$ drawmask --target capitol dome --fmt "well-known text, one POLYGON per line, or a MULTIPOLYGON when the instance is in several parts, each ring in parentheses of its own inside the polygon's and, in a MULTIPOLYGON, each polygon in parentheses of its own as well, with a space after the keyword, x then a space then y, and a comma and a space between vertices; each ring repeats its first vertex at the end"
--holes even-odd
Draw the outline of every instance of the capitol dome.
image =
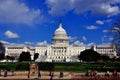
POLYGON ((59 27, 55 32, 55 35, 60 35, 58 34, 62 35, 66 35, 66 32, 64 28, 63 30, 62 23, 61 24, 60 22, 59 27))
POLYGON ((59 43, 63 44, 61 43, 67 43, 68 45, 68 37, 66 32, 64 28, 63 30, 62 23, 63 22, 60 22, 58 30, 57 28, 56 30, 53 37, 53 44, 59 43))

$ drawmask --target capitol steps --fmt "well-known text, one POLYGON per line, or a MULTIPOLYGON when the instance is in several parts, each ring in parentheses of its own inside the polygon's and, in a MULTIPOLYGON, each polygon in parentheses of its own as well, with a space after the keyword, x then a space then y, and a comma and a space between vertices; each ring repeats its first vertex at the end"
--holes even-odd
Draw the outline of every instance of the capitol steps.
POLYGON ((35 62, 45 62, 47 58, 47 56, 46 55, 42 55, 36 59, 35 62))

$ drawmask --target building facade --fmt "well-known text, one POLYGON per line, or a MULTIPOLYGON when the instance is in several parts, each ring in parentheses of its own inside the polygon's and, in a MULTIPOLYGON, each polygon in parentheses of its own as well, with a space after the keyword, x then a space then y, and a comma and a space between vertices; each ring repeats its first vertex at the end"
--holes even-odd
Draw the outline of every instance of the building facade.
POLYGON ((57 28, 53 36, 52 40, 52 44, 50 45, 40 47, 36 47, 35 50, 36 53, 39 53, 39 58, 35 61, 39 62, 40 61, 55 62, 73 62, 72 57, 72 56, 76 56, 80 54, 81 51, 85 50, 85 46, 77 46, 69 45, 69 39, 67 34, 65 30, 62 26, 62 23, 60 23, 58 29, 57 28), (40 58, 45 57, 42 59, 40 58))
POLYGON ((111 44, 102 44, 100 45, 95 45, 94 47, 94 51, 96 51, 100 54, 102 55, 109 56, 111 58, 117 57, 116 49, 115 45, 111 44))
MULTIPOLYGON (((7 46, 6 49, 6 53, 5 55, 13 56, 17 58, 19 57, 20 53, 22 53, 22 51, 26 52, 30 52, 32 60, 33 60, 34 54, 35 53, 39 53, 39 57, 37 58, 36 62, 75 62, 79 61, 77 57, 81 52, 82 51, 83 51, 88 48, 83 45, 79 46, 71 45, 69 43, 69 39, 67 33, 63 27, 61 22, 60 21, 58 28, 59 29, 56 29, 53 36, 51 45, 46 45, 35 47, 34 48, 34 49, 29 48, 31 47, 23 46, 7 46)), ((95 51, 96 51, 102 55, 106 55, 110 57, 111 58, 115 57, 117 56, 116 49, 114 45, 106 44, 102 44, 100 45, 96 45, 93 47, 95 51)))
POLYGON ((21 53, 24 52, 30 52, 32 61, 34 56, 35 50, 36 49, 30 49, 30 47, 24 46, 6 46, 6 49, 5 56, 9 55, 7 56, 11 56, 16 58, 14 59, 18 59, 21 53))

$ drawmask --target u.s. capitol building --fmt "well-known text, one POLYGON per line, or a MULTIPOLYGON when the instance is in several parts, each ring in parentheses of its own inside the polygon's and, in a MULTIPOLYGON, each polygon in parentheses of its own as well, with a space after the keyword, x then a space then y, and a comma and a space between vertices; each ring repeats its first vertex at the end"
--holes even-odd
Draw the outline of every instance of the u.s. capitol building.
MULTIPOLYGON (((85 50, 86 49, 85 45, 78 46, 70 45, 69 42, 69 38, 67 34, 67 33, 63 27, 61 22, 60 22, 58 27, 59 28, 55 30, 52 40, 52 44, 50 45, 42 46, 34 47, 32 50, 30 47, 26 46, 10 46, 6 47, 6 51, 5 55, 14 56, 17 58, 17 56, 18 58, 21 52, 22 54, 22 51, 26 51, 25 52, 29 51, 31 55, 32 60, 33 58, 35 53, 39 53, 39 57, 36 60, 36 62, 75 62, 79 61, 77 57, 80 53, 80 52, 85 50)), ((100 46, 98 45, 94 46, 94 50, 101 54, 102 55, 107 55, 112 58, 113 57, 117 56, 116 49, 115 51, 115 46, 113 45, 108 44, 107 46, 104 45, 100 46)))
POLYGON ((72 57, 76 56, 79 54, 80 54, 81 51, 85 50, 85 46, 81 45, 82 46, 77 46, 69 45, 69 39, 67 34, 65 30, 62 26, 62 23, 60 22, 58 29, 57 28, 53 36, 52 40, 52 44, 50 45, 38 47, 35 48, 35 52, 38 53, 39 53, 39 58, 35 61, 41 61, 56 62, 66 62, 75 61, 75 58, 74 61, 72 57), (43 57, 43 61, 42 59, 43 57))

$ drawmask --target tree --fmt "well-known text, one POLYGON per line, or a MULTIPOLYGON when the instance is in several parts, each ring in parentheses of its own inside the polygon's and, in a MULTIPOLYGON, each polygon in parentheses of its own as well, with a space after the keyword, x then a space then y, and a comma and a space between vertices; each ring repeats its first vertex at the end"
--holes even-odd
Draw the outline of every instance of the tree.
POLYGON ((39 54, 40 53, 35 53, 34 56, 34 61, 38 58, 39 54))
POLYGON ((106 61, 111 60, 113 59, 109 59, 111 58, 107 55, 101 55, 99 59, 99 61, 106 61))
POLYGON ((7 56, 9 55, 5 56, 5 59, 8 60, 13 60, 11 61, 15 60, 15 57, 13 56, 7 56))
POLYGON ((22 52, 19 57, 19 61, 31 61, 31 57, 30 52, 22 52))
POLYGON ((95 51, 91 49, 86 49, 88 50, 85 50, 80 53, 80 55, 78 55, 79 60, 88 61, 97 61, 99 59, 100 55, 100 54, 95 51))
POLYGON ((0 42, 0 60, 4 59, 5 53, 5 48, 2 42, 0 42))
POLYGON ((119 56, 120 54, 120 15, 117 20, 113 23, 113 26, 111 30, 110 28, 110 32, 113 34, 113 38, 112 42, 115 46, 116 44, 116 50, 119 56))

